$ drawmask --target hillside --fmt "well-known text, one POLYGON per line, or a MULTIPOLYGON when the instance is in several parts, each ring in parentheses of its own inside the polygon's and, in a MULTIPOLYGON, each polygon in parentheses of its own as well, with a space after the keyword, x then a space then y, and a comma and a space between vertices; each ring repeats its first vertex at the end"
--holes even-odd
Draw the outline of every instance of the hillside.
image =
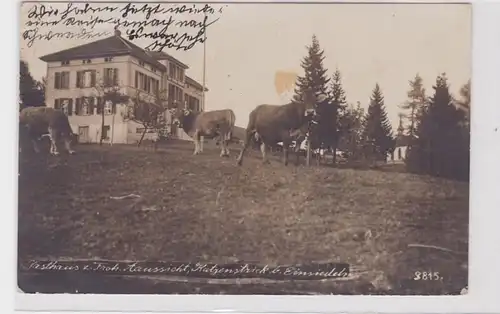
POLYGON ((409 294, 458 293, 467 283, 468 216, 468 184, 401 173, 295 166, 284 167, 277 159, 264 166, 252 151, 242 167, 235 166, 235 147, 230 159, 219 159, 217 150, 208 148, 201 156, 192 156, 192 143, 180 143, 164 147, 156 153, 130 146, 79 146, 77 156, 33 160, 24 157, 20 164, 19 191, 19 257, 22 264, 32 258, 189 261, 218 263, 239 262, 255 262, 272 265, 283 265, 313 262, 347 262, 355 268, 356 279, 344 281, 233 284, 188 282, 178 283, 152 280, 109 277, 93 279, 93 284, 80 278, 69 282, 67 277, 53 280, 52 287, 43 287, 38 276, 20 271, 20 283, 24 290, 66 291, 73 289, 111 293, 269 293, 320 294, 385 293, 409 294), (416 272, 440 272, 441 281, 413 281, 416 272), (413 244, 435 245, 462 253, 449 253, 434 249, 409 247, 413 244), (135 193, 141 198, 116 200, 109 197, 135 193))

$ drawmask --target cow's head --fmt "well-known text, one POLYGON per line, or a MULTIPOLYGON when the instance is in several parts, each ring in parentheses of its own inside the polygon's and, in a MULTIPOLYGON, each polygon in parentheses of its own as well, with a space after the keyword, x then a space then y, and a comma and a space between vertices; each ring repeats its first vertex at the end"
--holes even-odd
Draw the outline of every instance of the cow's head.
POLYGON ((317 105, 327 101, 328 97, 326 94, 320 94, 312 100, 308 99, 304 100, 305 107, 304 116, 312 120, 316 117, 317 113, 316 109, 317 105))
POLYGON ((172 118, 172 123, 178 126, 178 127, 182 127, 183 125, 184 120, 191 114, 191 111, 188 109, 182 109, 176 108, 171 110, 170 110, 172 118))

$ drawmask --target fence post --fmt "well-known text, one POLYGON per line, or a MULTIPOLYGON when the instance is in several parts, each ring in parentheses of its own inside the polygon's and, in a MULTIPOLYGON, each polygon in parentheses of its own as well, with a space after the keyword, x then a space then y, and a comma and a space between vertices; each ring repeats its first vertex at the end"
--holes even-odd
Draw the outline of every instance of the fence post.
POLYGON ((306 139, 306 150, 307 148, 306 155, 306 164, 308 168, 310 165, 310 154, 311 156, 310 151, 311 153, 310 146, 310 141, 308 136, 306 139))

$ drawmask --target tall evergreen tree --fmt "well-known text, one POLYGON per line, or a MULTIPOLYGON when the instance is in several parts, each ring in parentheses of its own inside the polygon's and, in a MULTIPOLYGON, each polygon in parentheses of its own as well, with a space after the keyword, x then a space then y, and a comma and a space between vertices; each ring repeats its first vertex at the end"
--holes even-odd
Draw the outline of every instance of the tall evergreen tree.
POLYGON ((324 52, 320 47, 317 37, 313 35, 311 45, 307 47, 308 53, 303 59, 300 66, 304 69, 304 76, 297 77, 295 92, 293 99, 295 101, 315 101, 317 96, 320 94, 328 94, 328 84, 329 80, 327 76, 327 69, 324 68, 323 61, 325 59, 324 52))
POLYGON ((449 91, 446 74, 444 73, 437 77, 435 86, 433 86, 434 94, 430 99, 427 107, 420 119, 416 132, 416 138, 412 147, 408 154, 407 165, 409 171, 443 177, 462 179, 467 179, 469 171, 469 146, 470 134, 468 128, 464 124, 465 117, 463 113, 455 107, 453 98, 449 91))
POLYGON ((293 97, 293 101, 301 102, 299 101, 311 102, 315 104, 318 116, 317 119, 318 124, 311 133, 311 148, 314 149, 323 144, 329 144, 331 138, 333 138, 332 130, 331 99, 329 98, 320 104, 315 103, 317 98, 320 94, 328 95, 328 87, 329 79, 327 76, 327 69, 324 68, 323 61, 325 59, 324 52, 320 47, 317 37, 313 35, 311 45, 307 47, 308 53, 306 57, 302 60, 301 65, 304 70, 304 75, 297 78, 295 93, 293 97))
POLYGON ((332 148, 333 152, 333 163, 336 164, 336 151, 341 137, 346 133, 347 125, 341 125, 345 120, 341 118, 346 114, 346 97, 345 92, 342 85, 342 78, 339 70, 337 68, 330 81, 330 92, 331 104, 329 108, 328 108, 330 112, 328 114, 331 118, 332 123, 329 130, 325 130, 332 133, 331 135, 332 137, 328 144, 332 148))
POLYGON ((392 134, 392 128, 387 115, 384 102, 384 98, 380 87, 377 83, 372 93, 371 100, 365 120, 363 136, 365 147, 365 154, 378 160, 386 160, 387 154, 392 151, 394 144, 394 140, 392 134))
POLYGON ((404 104, 400 106, 402 110, 407 110, 406 115, 409 122, 407 134, 413 139, 416 131, 417 124, 419 117, 425 109, 425 105, 427 101, 426 92, 425 88, 423 86, 423 80, 417 72, 415 78, 411 81, 409 81, 410 89, 407 93, 408 99, 404 104))
POLYGON ((35 106, 44 106, 45 104, 44 90, 40 87, 40 83, 35 80, 30 73, 28 65, 25 61, 21 60, 20 63, 19 88, 20 106, 21 111, 24 107, 35 106))

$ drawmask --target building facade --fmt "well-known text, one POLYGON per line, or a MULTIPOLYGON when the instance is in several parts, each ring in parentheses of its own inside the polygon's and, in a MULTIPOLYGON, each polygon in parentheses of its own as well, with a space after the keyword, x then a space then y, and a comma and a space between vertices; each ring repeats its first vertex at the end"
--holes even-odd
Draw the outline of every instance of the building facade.
MULTIPOLYGON (((144 128, 141 124, 125 119, 129 103, 114 103, 104 100, 106 87, 115 86, 117 91, 130 97, 130 102, 140 94, 141 99, 153 99, 162 93, 162 102, 167 102, 169 107, 188 108, 200 111, 204 110, 204 93, 202 85, 186 75, 187 65, 165 53, 147 51, 124 39, 118 30, 114 35, 97 41, 44 56, 39 58, 47 63, 46 106, 64 110, 68 116, 73 132, 79 135, 79 143, 98 143, 102 134, 104 134, 104 142, 113 143, 136 143, 142 135, 144 128), (104 113, 104 129, 102 125, 102 109, 104 113)), ((182 139, 191 139, 181 130, 176 128, 171 122, 170 113, 166 111, 167 130, 175 137, 182 139)), ((149 130, 145 137, 152 137, 155 131, 149 130)))

